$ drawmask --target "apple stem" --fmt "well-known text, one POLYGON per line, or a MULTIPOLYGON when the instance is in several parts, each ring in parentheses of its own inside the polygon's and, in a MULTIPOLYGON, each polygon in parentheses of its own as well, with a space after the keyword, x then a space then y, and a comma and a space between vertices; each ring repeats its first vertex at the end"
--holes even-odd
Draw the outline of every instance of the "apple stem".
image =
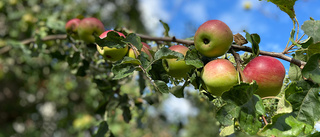
POLYGON ((264 115, 262 115, 262 118, 266 126, 267 124, 268 126, 268 123, 264 115))

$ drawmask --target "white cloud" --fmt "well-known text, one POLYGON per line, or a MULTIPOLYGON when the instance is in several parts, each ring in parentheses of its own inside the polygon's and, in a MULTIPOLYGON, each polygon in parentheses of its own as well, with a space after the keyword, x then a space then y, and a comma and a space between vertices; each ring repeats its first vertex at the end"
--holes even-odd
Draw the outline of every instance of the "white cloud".
POLYGON ((152 33, 156 32, 155 33, 155 35, 160 35, 163 29, 160 24, 159 20, 162 20, 166 22, 170 19, 170 15, 164 8, 164 4, 162 0, 140 0, 139 4, 139 8, 141 11, 142 15, 142 19, 145 24, 148 31, 152 33))

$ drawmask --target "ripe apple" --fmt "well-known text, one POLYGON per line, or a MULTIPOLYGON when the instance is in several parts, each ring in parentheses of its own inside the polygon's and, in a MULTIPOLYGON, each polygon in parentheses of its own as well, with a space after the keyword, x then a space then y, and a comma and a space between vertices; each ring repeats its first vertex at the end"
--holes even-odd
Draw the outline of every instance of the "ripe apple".
MULTIPOLYGON (((127 46, 124 48, 118 48, 120 49, 114 48, 110 48, 106 46, 102 47, 101 47, 98 45, 96 45, 98 52, 106 59, 112 61, 117 61, 121 59, 127 54, 128 50, 128 46, 127 46)), ((106 37, 107 37, 108 32, 112 31, 114 30, 110 30, 103 32, 99 37, 102 39, 106 37)), ((125 37, 125 35, 119 32, 117 32, 120 36, 125 37)))
POLYGON ((195 34, 194 39, 195 48, 203 55, 207 57, 217 57, 222 55, 226 53, 229 49, 233 41, 233 34, 229 27, 223 22, 219 20, 209 20, 201 25, 197 30, 195 34))
POLYGON ((231 62, 225 59, 216 59, 207 63, 204 67, 201 73, 201 77, 206 86, 208 92, 216 96, 221 96, 223 92, 227 91, 235 85, 237 84, 238 80, 238 73, 235 68, 231 62))
POLYGON ((65 27, 67 34, 71 36, 72 38, 77 39, 78 39, 78 35, 77 28, 81 20, 77 18, 75 18, 70 20, 66 23, 65 27))
MULTIPOLYGON (((177 78, 184 78, 186 77, 188 72, 194 67, 186 64, 184 60, 181 60, 177 61, 177 59, 165 59, 164 58, 163 63, 164 68, 170 76, 177 78)), ((182 45, 175 45, 168 48, 170 49, 170 50, 181 53, 185 56, 187 52, 189 49, 186 47, 182 45)))
POLYGON ((258 56, 249 62, 243 71, 244 77, 244 81, 247 82, 251 82, 254 80, 256 81, 258 85, 258 89, 256 93, 258 95, 261 97, 272 96, 278 95, 280 91, 282 86, 285 75, 285 69, 282 63, 278 60, 272 57, 268 56, 258 56))
MULTIPOLYGON (((146 43, 145 42, 141 42, 143 46, 141 50, 141 51, 145 53, 150 57, 147 59, 151 60, 152 58, 152 56, 149 50, 151 50, 150 46, 146 43)), ((136 58, 135 54, 134 53, 133 49, 130 48, 128 54, 128 56, 132 58, 136 58)), ((139 53, 138 54, 139 56, 139 53)))
POLYGON ((90 43, 94 43, 95 41, 95 39, 94 34, 99 35, 105 31, 105 29, 103 23, 98 19, 93 17, 89 17, 81 20, 78 26, 78 34, 80 39, 89 44, 90 43))

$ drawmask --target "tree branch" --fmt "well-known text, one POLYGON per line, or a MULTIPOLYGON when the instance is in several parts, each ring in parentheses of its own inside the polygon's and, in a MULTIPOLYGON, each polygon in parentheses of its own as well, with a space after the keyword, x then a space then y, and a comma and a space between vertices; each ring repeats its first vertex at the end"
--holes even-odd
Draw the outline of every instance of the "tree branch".
MULTIPOLYGON (((190 40, 178 39, 174 37, 154 37, 141 34, 137 34, 140 38, 145 40, 156 41, 156 42, 160 41, 171 42, 175 42, 188 45, 193 45, 194 43, 194 41, 190 40)), ((300 67, 301 68, 303 68, 306 63, 306 62, 289 57, 281 53, 274 52, 262 51, 260 49, 260 53, 258 54, 265 55, 275 57, 292 63, 300 67)), ((64 34, 59 34, 57 35, 50 35, 45 37, 40 40, 45 41, 61 39, 66 39, 68 35, 64 34)), ((232 47, 234 50, 238 50, 250 52, 252 53, 252 48, 245 46, 241 46, 233 44, 232 47)), ((24 44, 28 44, 33 43, 36 41, 33 37, 29 39, 24 40, 20 43, 24 44)))

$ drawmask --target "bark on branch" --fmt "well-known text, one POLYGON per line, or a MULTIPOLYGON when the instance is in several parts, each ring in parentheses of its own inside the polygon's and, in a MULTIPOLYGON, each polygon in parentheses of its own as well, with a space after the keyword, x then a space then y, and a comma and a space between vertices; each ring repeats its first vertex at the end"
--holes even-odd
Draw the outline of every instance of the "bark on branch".
MULTIPOLYGON (((168 42, 175 42, 188 45, 193 45, 194 43, 194 41, 190 40, 178 39, 174 37, 154 37, 146 35, 141 34, 137 34, 141 39, 159 42, 159 41, 168 42)), ((260 49, 260 54, 274 57, 290 62, 300 67, 301 68, 303 68, 306 63, 306 62, 289 57, 281 53, 274 52, 262 51, 260 49)), ((45 37, 40 40, 44 41, 54 40, 63 39, 67 39, 67 35, 65 34, 60 34, 56 35, 50 35, 45 37)), ((241 46, 233 44, 232 47, 235 50, 239 50, 249 52, 253 53, 252 52, 252 48, 245 46, 241 46)), ((29 39, 24 40, 20 43, 24 44, 28 44, 33 43, 37 40, 33 38, 31 38, 29 39)))

